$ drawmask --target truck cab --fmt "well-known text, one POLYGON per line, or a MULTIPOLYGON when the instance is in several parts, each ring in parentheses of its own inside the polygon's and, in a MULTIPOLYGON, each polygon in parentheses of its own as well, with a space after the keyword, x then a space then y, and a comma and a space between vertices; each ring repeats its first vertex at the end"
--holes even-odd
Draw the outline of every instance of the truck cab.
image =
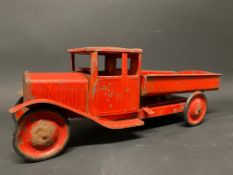
POLYGON ((67 51, 71 54, 72 71, 74 72, 83 73, 88 79, 88 98, 87 102, 88 108, 88 113, 98 116, 115 115, 129 113, 133 112, 137 112, 139 108, 140 98, 140 80, 141 64, 142 50, 140 49, 112 48, 114 47, 88 47, 86 48, 70 49, 67 51), (76 63, 79 54, 88 55, 90 60, 90 68, 84 67, 79 68, 76 63), (105 64, 100 67, 101 61, 105 64))

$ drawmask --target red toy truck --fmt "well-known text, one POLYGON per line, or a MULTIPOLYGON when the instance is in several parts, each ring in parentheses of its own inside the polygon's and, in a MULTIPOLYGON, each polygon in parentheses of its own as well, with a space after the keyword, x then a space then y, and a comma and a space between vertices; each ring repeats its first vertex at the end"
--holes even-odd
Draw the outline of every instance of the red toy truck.
POLYGON ((220 86, 220 74, 197 70, 181 71, 180 72, 168 71, 141 70, 142 53, 142 49, 133 49, 110 47, 87 47, 83 48, 68 49, 71 56, 72 71, 65 73, 37 73, 25 72, 23 83, 23 95, 16 105, 9 110, 17 124, 13 137, 13 145, 16 152, 25 159, 32 161, 41 161, 52 157, 60 153, 65 147, 69 138, 70 132, 69 123, 67 118, 76 117, 85 117, 105 127, 112 129, 120 129, 144 125, 144 119, 178 113, 183 113, 185 122, 189 126, 195 126, 201 123, 205 116, 207 108, 207 100, 203 92, 209 90, 217 90, 220 86), (75 54, 80 54, 89 55, 90 63, 90 67, 76 67, 75 58, 75 54), (171 94, 188 92, 192 94, 187 98, 176 96, 171 94), (102 71, 98 66, 98 60, 104 58, 104 68, 102 71))

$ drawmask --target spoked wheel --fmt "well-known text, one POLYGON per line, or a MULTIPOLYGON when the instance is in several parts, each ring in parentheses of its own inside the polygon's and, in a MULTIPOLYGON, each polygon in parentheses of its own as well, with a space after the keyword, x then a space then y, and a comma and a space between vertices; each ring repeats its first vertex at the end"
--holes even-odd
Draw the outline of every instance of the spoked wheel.
POLYGON ((194 92, 188 99, 185 105, 184 113, 184 117, 186 125, 191 126, 195 126, 201 124, 204 119, 207 109, 207 100, 204 94, 200 92, 194 92))
POLYGON ((31 110, 25 113, 20 119, 16 128, 15 132, 13 136, 13 145, 16 152, 22 157, 27 160, 32 161, 40 161, 48 159, 53 157, 59 154, 65 147, 68 141, 70 134, 70 127, 67 119, 60 114, 56 111, 49 109, 37 109, 35 110, 31 110))

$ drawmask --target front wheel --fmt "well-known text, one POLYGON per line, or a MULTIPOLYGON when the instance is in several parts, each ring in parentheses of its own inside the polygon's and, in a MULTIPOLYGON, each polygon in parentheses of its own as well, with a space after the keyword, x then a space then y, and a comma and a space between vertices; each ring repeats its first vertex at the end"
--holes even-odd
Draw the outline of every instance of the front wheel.
POLYGON ((207 100, 204 94, 198 91, 199 92, 194 92, 187 100, 186 105, 185 103, 184 115, 184 119, 187 126, 194 126, 198 125, 203 122, 207 109, 207 100))
POLYGON ((22 157, 27 160, 32 161, 40 161, 48 159, 53 157, 59 154, 65 147, 68 141, 70 134, 70 128, 68 120, 61 115, 61 114, 54 110, 48 109, 32 109, 24 114, 20 119, 17 126, 13 136, 13 146, 16 152, 22 157))

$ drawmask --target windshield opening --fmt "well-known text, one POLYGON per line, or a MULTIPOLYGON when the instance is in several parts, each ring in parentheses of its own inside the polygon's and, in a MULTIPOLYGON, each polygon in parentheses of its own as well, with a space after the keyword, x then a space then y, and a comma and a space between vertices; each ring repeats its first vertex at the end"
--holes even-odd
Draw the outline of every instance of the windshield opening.
POLYGON ((71 54, 72 70, 74 72, 78 72, 88 74, 90 74, 90 55, 76 54, 71 54))

